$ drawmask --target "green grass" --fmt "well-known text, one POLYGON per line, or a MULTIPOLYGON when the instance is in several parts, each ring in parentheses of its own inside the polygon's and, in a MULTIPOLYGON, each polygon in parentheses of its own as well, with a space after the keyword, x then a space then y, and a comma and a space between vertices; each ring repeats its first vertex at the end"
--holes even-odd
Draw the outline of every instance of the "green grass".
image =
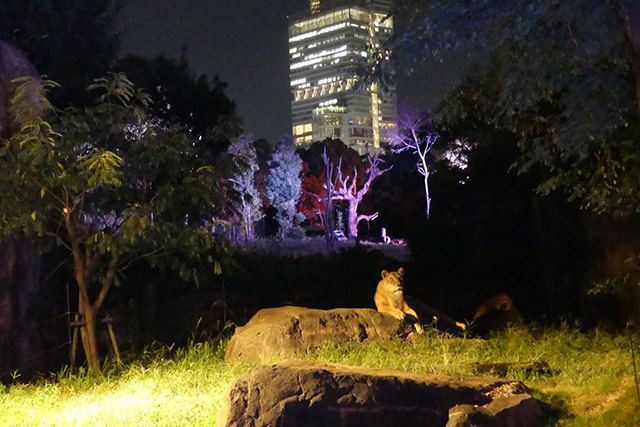
MULTIPOLYGON (((534 391, 534 395, 548 404, 558 426, 640 426, 640 409, 635 390, 628 337, 609 335, 599 332, 582 333, 573 328, 564 327, 557 329, 512 329, 486 340, 450 338, 433 331, 404 342, 398 340, 382 343, 339 345, 328 344, 307 354, 307 359, 363 366, 393 368, 422 373, 473 376, 473 362, 515 362, 544 361, 552 368, 551 374, 529 374, 517 371, 510 372, 509 378, 521 380, 534 391)), ((194 343, 186 349, 150 351, 132 360, 122 370, 109 365, 104 378, 62 373, 54 380, 41 381, 28 385, 12 385, 0 390, 0 425, 5 426, 98 426, 215 425, 218 411, 227 388, 232 381, 253 366, 228 363, 223 360, 225 342, 194 343)))
POLYGON ((171 353, 164 349, 143 355, 140 360, 127 364, 126 368, 118 371, 114 367, 101 379, 82 374, 76 375, 60 374, 56 381, 44 381, 31 385, 13 385, 0 394, 0 426, 149 426, 216 425, 216 416, 222 402, 224 392, 232 381, 252 366, 224 363, 224 343, 209 342, 193 344, 188 348, 171 353))

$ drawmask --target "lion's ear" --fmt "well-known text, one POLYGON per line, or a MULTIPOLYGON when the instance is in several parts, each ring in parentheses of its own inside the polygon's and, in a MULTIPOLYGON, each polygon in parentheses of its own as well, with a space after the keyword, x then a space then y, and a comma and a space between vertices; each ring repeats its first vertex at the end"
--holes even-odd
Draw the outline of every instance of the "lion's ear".
POLYGON ((401 268, 399 268, 398 272, 400 275, 404 275, 404 270, 401 266, 401 268))
POLYGON ((384 269, 381 273, 382 280, 383 279, 385 279, 389 274, 389 272, 385 270, 384 269))

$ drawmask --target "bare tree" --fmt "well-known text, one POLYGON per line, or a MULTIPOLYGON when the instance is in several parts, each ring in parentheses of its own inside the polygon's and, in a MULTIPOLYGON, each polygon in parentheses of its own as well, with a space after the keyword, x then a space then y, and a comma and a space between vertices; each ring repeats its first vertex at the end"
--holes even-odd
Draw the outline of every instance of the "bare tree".
POLYGON ((427 156, 431 149, 438 139, 438 135, 430 129, 429 122, 429 115, 425 113, 421 114, 409 113, 402 114, 398 119, 398 126, 388 132, 390 146, 395 154, 409 150, 418 156, 419 160, 416 166, 418 171, 423 175, 424 181, 426 204, 426 214, 429 220, 431 200, 429 189, 428 180, 430 173, 427 160, 427 156))
MULTIPOLYGON (((377 216, 377 212, 371 215, 358 215, 357 212, 359 204, 368 192, 372 183, 375 179, 391 169, 393 167, 383 168, 381 166, 384 162, 377 152, 372 158, 368 153, 366 157, 369 166, 365 173, 365 181, 358 189, 358 168, 354 167, 353 175, 344 175, 341 170, 342 158, 340 158, 339 164, 336 170, 336 177, 333 183, 333 187, 334 194, 331 200, 346 200, 349 206, 348 225, 349 237, 355 239, 357 236, 357 225, 362 220, 369 220, 377 216)), ((327 159, 324 163, 327 164, 327 159)))

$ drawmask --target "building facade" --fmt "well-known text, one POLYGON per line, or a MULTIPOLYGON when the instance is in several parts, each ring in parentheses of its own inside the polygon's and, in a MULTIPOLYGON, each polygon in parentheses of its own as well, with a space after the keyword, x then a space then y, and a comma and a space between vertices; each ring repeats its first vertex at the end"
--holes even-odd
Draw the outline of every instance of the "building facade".
POLYGON ((393 33, 393 19, 387 16, 392 6, 392 0, 310 0, 310 10, 289 20, 289 34, 290 78, 292 96, 292 129, 294 141, 297 145, 306 146, 315 141, 321 141, 327 138, 339 139, 359 152, 378 150, 386 145, 386 129, 395 126, 397 111, 395 87, 382 93, 375 84, 358 84, 355 77, 358 67, 368 62, 372 51, 393 33))

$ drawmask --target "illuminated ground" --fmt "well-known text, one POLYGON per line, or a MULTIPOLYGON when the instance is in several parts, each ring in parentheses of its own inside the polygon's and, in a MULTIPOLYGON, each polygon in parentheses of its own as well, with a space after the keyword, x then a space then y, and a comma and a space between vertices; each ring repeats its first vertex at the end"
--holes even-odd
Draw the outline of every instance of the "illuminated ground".
MULTIPOLYGON (((510 372, 510 378, 521 380, 534 390, 534 395, 549 404, 558 420, 557 425, 574 426, 640 426, 640 406, 636 397, 628 337, 610 337, 600 332, 586 334, 565 328, 560 330, 515 330, 485 341, 472 339, 451 339, 433 332, 410 342, 397 341, 384 344, 337 346, 330 345, 309 355, 311 359, 373 367, 388 367, 416 372, 439 373, 463 376, 471 375, 470 365, 474 362, 546 361, 554 372, 550 375, 527 375, 521 372, 510 372)), ((209 426, 214 425, 225 392, 231 381, 252 366, 227 363, 223 361, 224 344, 209 343, 195 344, 178 352, 154 351, 129 361, 127 368, 120 372, 110 371, 105 378, 94 379, 83 376, 61 375, 59 380, 32 385, 16 385, 0 390, 0 425, 5 426, 209 426)))

